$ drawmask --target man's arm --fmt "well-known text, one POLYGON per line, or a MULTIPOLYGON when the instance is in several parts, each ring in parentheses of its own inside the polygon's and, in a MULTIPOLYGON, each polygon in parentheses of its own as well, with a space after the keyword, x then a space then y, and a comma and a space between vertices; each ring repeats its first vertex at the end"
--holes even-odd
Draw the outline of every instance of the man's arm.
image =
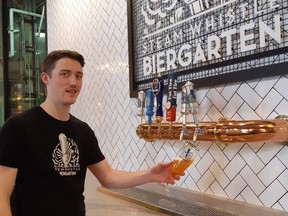
POLYGON ((18 169, 9 167, 3 166, 0 165, 0 215, 3 216, 10 216, 12 215, 10 205, 10 197, 12 193, 15 183, 17 172, 18 169))
MULTIPOLYGON (((110 167, 106 160, 100 162, 89 166, 88 167, 93 174, 99 181, 101 185, 107 188, 127 188, 132 187, 146 183, 150 182, 154 182, 163 183, 168 181, 170 184, 174 184, 174 179, 168 179, 169 169, 173 162, 162 162, 148 169, 149 170, 131 172, 125 171, 115 170, 110 167)), ((179 180, 180 176, 176 176, 175 180, 179 180)))

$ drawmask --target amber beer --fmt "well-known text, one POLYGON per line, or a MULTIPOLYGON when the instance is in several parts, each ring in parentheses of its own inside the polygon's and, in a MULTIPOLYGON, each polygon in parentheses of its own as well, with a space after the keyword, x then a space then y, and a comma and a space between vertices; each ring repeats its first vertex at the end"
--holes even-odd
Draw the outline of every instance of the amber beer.
POLYGON ((186 142, 184 146, 181 148, 177 154, 169 171, 169 178, 175 178, 176 175, 180 175, 192 164, 195 159, 197 155, 199 150, 190 142, 186 142))
POLYGON ((176 175, 181 175, 193 162, 195 158, 185 159, 181 158, 178 158, 174 159, 174 160, 169 172, 169 177, 175 178, 176 175))

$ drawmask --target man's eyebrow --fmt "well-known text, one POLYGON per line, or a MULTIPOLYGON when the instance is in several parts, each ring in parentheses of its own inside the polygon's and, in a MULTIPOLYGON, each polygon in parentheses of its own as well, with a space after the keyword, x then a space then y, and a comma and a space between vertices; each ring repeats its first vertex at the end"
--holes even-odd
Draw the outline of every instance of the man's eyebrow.
MULTIPOLYGON (((61 69, 60 72, 70 72, 71 74, 72 71, 68 69, 61 69)), ((84 74, 82 71, 78 71, 75 73, 80 74, 84 74)))
POLYGON ((67 69, 61 69, 60 72, 71 72, 71 70, 67 69))

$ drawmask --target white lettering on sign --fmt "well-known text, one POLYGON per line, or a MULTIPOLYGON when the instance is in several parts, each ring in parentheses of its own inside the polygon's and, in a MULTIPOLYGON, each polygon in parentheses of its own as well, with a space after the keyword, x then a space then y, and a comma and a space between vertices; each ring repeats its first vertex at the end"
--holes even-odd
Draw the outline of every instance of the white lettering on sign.
POLYGON ((281 34, 280 16, 276 15, 274 18, 274 29, 271 28, 261 20, 259 20, 259 23, 251 22, 247 24, 243 25, 238 29, 231 29, 220 33, 220 36, 212 35, 207 38, 208 47, 206 53, 201 46, 201 43, 194 44, 184 44, 179 48, 178 53, 175 49, 170 49, 153 54, 150 56, 145 56, 143 59, 143 66, 144 76, 146 76, 163 72, 167 70, 176 69, 176 65, 178 62, 181 67, 185 67, 210 60, 220 59, 224 55, 228 56, 232 55, 233 39, 231 39, 239 34, 240 40, 240 48, 241 52, 251 51, 256 49, 257 45, 260 47, 265 47, 267 42, 266 37, 270 37, 278 43, 282 43, 281 34), (256 35, 254 33, 256 29, 257 28, 259 40, 255 40, 256 35), (226 49, 225 53, 221 49, 224 45, 226 49), (152 63, 156 63, 157 67, 152 63), (257 41, 260 44, 256 44, 257 41))
POLYGON ((188 67, 192 67, 205 62, 219 59, 224 60, 224 57, 230 57, 233 53, 234 47, 241 53, 253 51, 268 46, 269 41, 273 40, 280 45, 284 41, 281 37, 281 16, 277 14, 277 10, 281 5, 278 0, 254 0, 252 5, 247 3, 240 4, 235 9, 235 4, 238 0, 215 0, 213 9, 208 0, 183 0, 189 9, 191 16, 184 20, 180 19, 183 9, 176 7, 177 1, 162 1, 162 4, 167 4, 163 11, 162 10, 153 8, 147 3, 147 12, 142 7, 142 13, 147 26, 153 26, 153 31, 144 31, 142 38, 142 52, 144 55, 142 63, 143 65, 144 76, 160 74, 168 70, 173 70, 188 67), (170 17, 171 26, 169 27, 161 28, 161 23, 151 19, 157 15, 162 19, 167 18, 167 12, 176 9, 175 17, 170 17), (268 12, 271 12, 268 24, 264 16, 258 16, 268 12), (235 24, 239 19, 239 15, 243 23, 241 26, 235 24), (225 10, 219 11, 220 7, 227 7, 225 10), (156 37, 159 33, 166 31, 160 36, 156 37), (208 35, 202 39, 201 34, 208 35), (185 29, 179 26, 185 24, 185 29), (174 30, 166 32, 169 28, 174 30), (233 4, 233 7, 229 8, 228 6, 233 4), (211 13, 215 10, 218 13, 211 13), (174 46, 178 48, 170 48, 174 46), (260 18, 254 19, 257 16, 260 18))

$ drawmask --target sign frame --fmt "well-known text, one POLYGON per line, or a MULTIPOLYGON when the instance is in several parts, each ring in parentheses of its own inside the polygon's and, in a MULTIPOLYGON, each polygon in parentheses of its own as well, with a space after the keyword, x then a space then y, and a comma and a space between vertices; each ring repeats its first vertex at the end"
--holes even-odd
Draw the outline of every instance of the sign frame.
MULTIPOLYGON (((249 80, 254 79, 258 79, 264 77, 269 77, 279 75, 288 74, 285 70, 288 66, 288 58, 283 62, 256 67, 248 68, 230 73, 225 73, 213 76, 200 78, 189 80, 193 82, 196 89, 197 88, 206 87, 220 85, 224 85, 230 83, 249 80)), ((152 83, 153 77, 150 77, 144 80, 138 81, 136 79, 138 71, 136 66, 137 60, 137 54, 134 49, 138 46, 138 39, 135 33, 136 28, 133 13, 135 14, 136 9, 135 8, 135 0, 127 0, 128 18, 128 31, 129 65, 129 75, 130 97, 133 98, 137 97, 139 90, 144 90, 148 88, 139 88, 139 85, 146 84, 146 86, 152 83)), ((276 56, 281 54, 288 55, 288 45, 277 49, 270 50, 263 52, 256 52, 250 55, 244 56, 240 58, 233 59, 225 61, 208 64, 196 68, 192 68, 175 73, 183 76, 188 75, 188 76, 196 72, 203 70, 208 70, 212 68, 220 68, 232 64, 276 56)), ((181 86, 188 80, 183 79, 178 82, 178 90, 181 90, 181 86)), ((167 80, 169 74, 164 74, 160 76, 162 76, 163 80, 167 80)), ((284 33, 287 34, 286 30, 284 33)), ((285 26, 288 26, 286 23, 285 26)))

